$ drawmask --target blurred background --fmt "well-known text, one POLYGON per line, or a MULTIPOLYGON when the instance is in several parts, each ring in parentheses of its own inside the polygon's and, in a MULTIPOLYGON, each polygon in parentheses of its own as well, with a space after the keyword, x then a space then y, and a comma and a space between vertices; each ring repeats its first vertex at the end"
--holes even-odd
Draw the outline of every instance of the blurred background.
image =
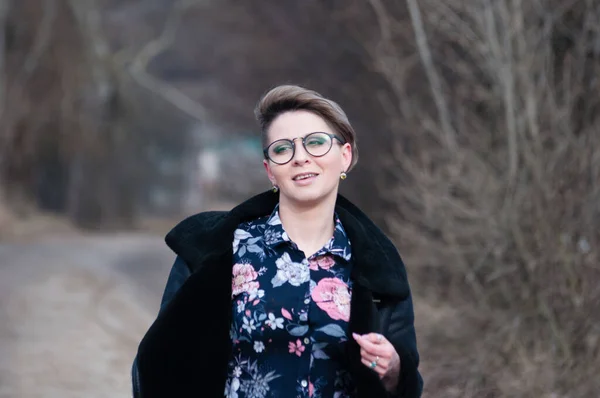
POLYGON ((228 209, 241 200, 269 188, 261 162, 261 145, 252 110, 260 95, 275 85, 289 83, 310 87, 337 101, 346 111, 358 134, 361 161, 340 188, 391 236, 405 259, 413 291, 426 397, 600 397, 600 0, 318 0, 263 2, 216 0, 0 0, 0 397, 129 397, 131 388, 129 371, 138 343, 155 316, 173 256, 161 239, 180 218, 206 209, 228 209))

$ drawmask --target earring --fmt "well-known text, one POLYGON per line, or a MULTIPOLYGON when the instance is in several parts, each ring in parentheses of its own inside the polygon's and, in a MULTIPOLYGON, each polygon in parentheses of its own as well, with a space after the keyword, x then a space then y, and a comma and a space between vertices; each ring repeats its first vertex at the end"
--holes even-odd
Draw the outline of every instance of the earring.
POLYGON ((277 193, 279 190, 279 188, 275 185, 273 185, 272 189, 273 193, 277 193))
POLYGON ((345 180, 347 178, 347 174, 344 172, 342 172, 340 176, 341 181, 342 180, 345 180))

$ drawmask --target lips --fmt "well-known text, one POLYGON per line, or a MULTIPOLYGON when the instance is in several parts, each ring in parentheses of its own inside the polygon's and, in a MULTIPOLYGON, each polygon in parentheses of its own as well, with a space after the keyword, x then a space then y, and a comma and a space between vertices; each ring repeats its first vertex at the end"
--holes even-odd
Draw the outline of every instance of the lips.
POLYGON ((319 175, 316 173, 303 173, 297 175, 292 178, 295 181, 300 181, 305 180, 312 177, 316 177, 319 175))

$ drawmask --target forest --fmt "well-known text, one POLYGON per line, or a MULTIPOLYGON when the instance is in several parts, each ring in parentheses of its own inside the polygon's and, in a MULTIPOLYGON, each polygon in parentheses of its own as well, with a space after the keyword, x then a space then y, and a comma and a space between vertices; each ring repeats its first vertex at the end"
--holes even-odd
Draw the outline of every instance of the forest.
POLYGON ((393 238, 407 266, 415 300, 417 334, 427 397, 591 397, 600 395, 600 185, 600 2, 593 0, 321 0, 258 2, 199 0, 1 0, 0 11, 0 241, 15 222, 49 213, 83 231, 130 230, 151 217, 175 218, 215 206, 231 204, 270 187, 263 169, 258 127, 252 113, 259 96, 277 84, 290 83, 312 88, 340 103, 358 133, 359 163, 342 184, 341 192, 359 205, 393 238))

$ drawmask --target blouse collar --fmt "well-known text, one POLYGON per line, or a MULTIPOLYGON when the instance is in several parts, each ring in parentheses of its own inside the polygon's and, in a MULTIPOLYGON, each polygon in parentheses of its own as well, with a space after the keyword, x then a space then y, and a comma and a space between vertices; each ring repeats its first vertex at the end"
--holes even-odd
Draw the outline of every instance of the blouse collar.
MULTIPOLYGON (((351 260, 351 243, 338 216, 334 212, 334 230, 332 238, 314 255, 319 256, 330 253, 346 261, 351 260)), ((277 204, 265 223, 264 238, 264 243, 267 248, 274 249, 280 245, 286 243, 290 244, 297 248, 296 244, 290 239, 283 226, 279 214, 279 204, 277 204)))

